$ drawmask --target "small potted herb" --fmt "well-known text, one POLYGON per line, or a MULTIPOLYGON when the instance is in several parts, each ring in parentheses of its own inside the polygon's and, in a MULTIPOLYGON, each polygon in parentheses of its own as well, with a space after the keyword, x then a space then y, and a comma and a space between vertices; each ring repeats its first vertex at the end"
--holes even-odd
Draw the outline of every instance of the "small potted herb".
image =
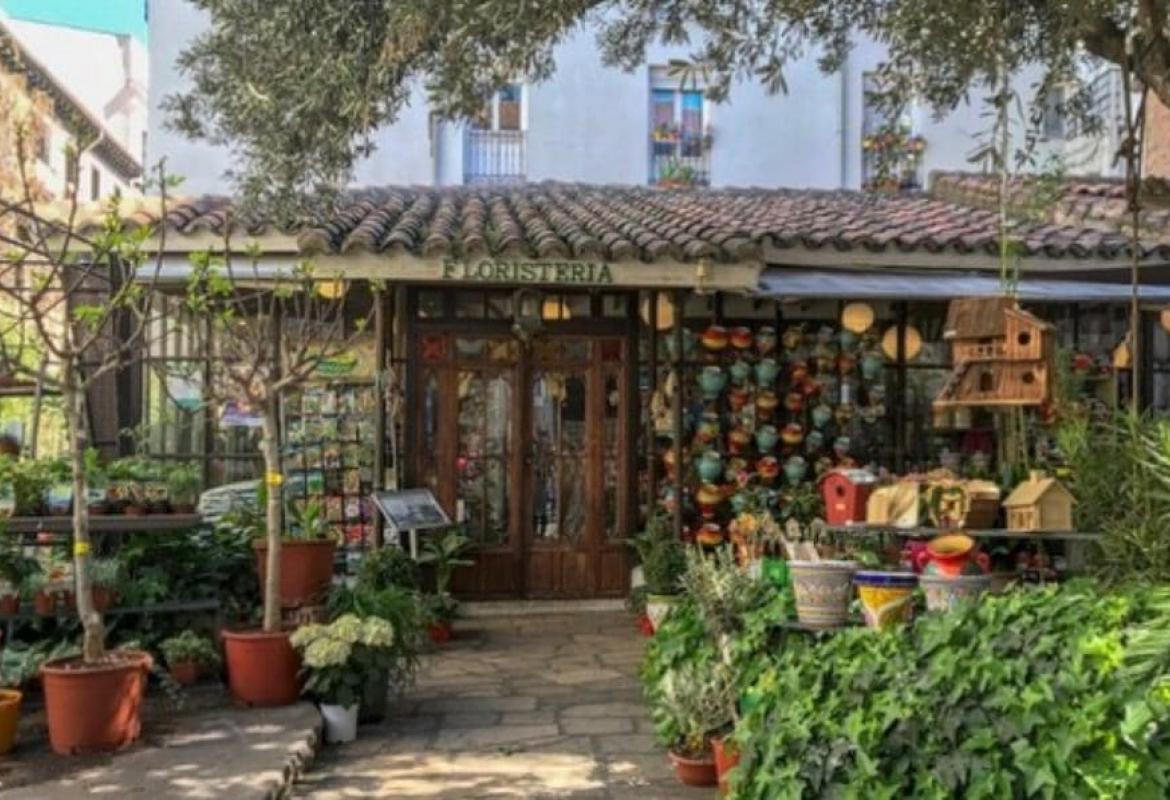
POLYGON ((186 630, 181 633, 160 642, 160 649, 166 662, 169 673, 179 685, 188 686, 194 684, 205 671, 218 668, 220 661, 220 656, 211 640, 190 630, 186 630))
POLYGON ((449 641, 452 635, 452 623, 458 608, 458 601, 450 594, 450 584, 455 568, 463 566, 470 566, 475 562, 463 557, 470 550, 470 539, 459 529, 451 528, 437 539, 431 538, 427 540, 419 557, 419 563, 432 565, 435 579, 435 593, 427 598, 427 608, 431 618, 430 633, 432 641, 439 643, 449 641))
POLYGON ((23 586, 30 577, 40 571, 39 563, 35 559, 24 554, 19 546, 10 540, 6 540, 0 547, 0 615, 13 616, 19 611, 23 586))
POLYGON ((103 612, 116 601, 121 579, 121 563, 115 558, 103 558, 92 561, 90 569, 90 577, 93 588, 93 602, 96 610, 103 612))
POLYGON ((291 644, 300 652, 305 680, 303 692, 318 702, 325 725, 325 741, 335 743, 355 740, 361 698, 372 675, 389 670, 393 659, 394 635, 393 626, 387 621, 378 617, 359 617, 353 614, 346 614, 327 625, 305 625, 296 630, 290 638, 291 644))
POLYGON ((32 460, 20 460, 13 463, 11 469, 11 476, 15 507, 15 516, 41 516, 45 510, 45 499, 50 483, 49 475, 43 462, 32 460))
POLYGON ((71 512, 73 496, 73 488, 69 466, 63 459, 52 459, 47 461, 34 462, 41 473, 44 486, 43 491, 43 505, 48 514, 55 516, 62 516, 67 515, 71 512))
POLYGON ((56 613, 57 605, 57 597, 53 590, 53 583, 49 575, 42 571, 38 571, 28 576, 25 581, 23 591, 24 596, 32 599, 35 613, 42 616, 51 616, 56 613))
POLYGON ((734 684, 719 667, 690 665, 685 668, 669 671, 664 675, 660 687, 665 705, 672 717, 677 738, 670 743, 669 755, 679 781, 690 786, 716 786, 718 780, 712 740, 728 732, 733 727, 734 684))
POLYGON ((631 540, 631 544, 638 553, 643 570, 646 595, 645 608, 652 627, 657 628, 677 599, 679 591, 679 580, 686 568, 685 547, 673 534, 670 517, 665 514, 657 514, 648 520, 645 530, 631 540))
POLYGON ((87 480, 87 505, 90 515, 98 515, 107 514, 109 507, 108 499, 109 491, 109 477, 105 468, 101 463, 98 451, 93 448, 88 448, 85 452, 83 459, 87 480))
POLYGON ((167 473, 167 483, 169 495, 170 506, 173 513, 182 514, 194 513, 198 500, 202 482, 201 470, 195 462, 188 462, 172 465, 167 473))

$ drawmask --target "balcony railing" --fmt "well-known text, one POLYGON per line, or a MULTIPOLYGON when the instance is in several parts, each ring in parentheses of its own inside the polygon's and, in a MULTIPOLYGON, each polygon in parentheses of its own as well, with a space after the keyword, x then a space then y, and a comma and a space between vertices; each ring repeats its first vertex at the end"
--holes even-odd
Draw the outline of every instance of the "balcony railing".
POLYGON ((650 143, 650 181, 651 185, 676 186, 707 186, 710 182, 710 165, 709 161, 710 143, 707 137, 697 136, 692 137, 682 136, 672 138, 652 135, 650 143))
POLYGON ((467 129, 464 138, 464 184, 506 184, 523 183, 526 178, 526 133, 522 131, 499 131, 467 129))

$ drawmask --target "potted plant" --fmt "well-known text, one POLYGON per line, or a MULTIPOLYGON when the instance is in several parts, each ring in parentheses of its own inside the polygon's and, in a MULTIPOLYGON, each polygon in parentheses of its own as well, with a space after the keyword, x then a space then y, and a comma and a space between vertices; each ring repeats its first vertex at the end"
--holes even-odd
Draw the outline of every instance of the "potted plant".
POLYGON ((179 685, 188 686, 194 684, 205 670, 217 668, 220 663, 220 656, 211 640, 189 629, 162 641, 159 646, 171 675, 179 685))
POLYGON ((356 738, 360 700, 371 675, 388 669, 394 641, 394 631, 390 623, 378 617, 360 617, 347 613, 327 625, 305 625, 292 634, 291 643, 301 654, 305 679, 304 693, 318 702, 325 725, 325 741, 335 743, 348 742, 356 738))
POLYGON ((6 538, 0 548, 0 615, 14 616, 19 610, 23 588, 31 576, 40 572, 40 566, 36 559, 24 554, 19 546, 6 538))
POLYGON ((116 512, 132 516, 139 516, 146 513, 146 505, 143 484, 141 478, 143 472, 139 457, 119 458, 110 464, 108 471, 109 486, 108 491, 108 503, 116 512))
POLYGON ((41 516, 45 510, 45 499, 50 483, 48 472, 41 461, 25 459, 13 463, 11 472, 16 516, 41 516))
POLYGON ((682 543, 674 536, 670 515, 660 513, 651 517, 643 531, 630 541, 637 552, 643 568, 646 591, 645 610, 652 626, 657 629, 677 598, 679 590, 679 580, 686 567, 685 550, 682 543))
POLYGON ((57 609, 57 597, 53 590, 53 580, 43 571, 39 570, 27 576, 22 589, 22 594, 25 599, 31 599, 36 614, 42 616, 51 616, 55 614, 57 609))
POLYGON ((115 558, 94 559, 91 565, 91 579, 93 587, 93 600, 95 608, 100 612, 104 612, 116 601, 121 575, 121 563, 115 558))
MULTIPOLYGON (((280 600, 283 607, 292 608, 323 603, 333 579, 335 554, 337 543, 333 529, 326 517, 324 506, 316 500, 308 500, 299 508, 290 502, 286 511, 290 524, 281 542, 280 555, 280 600)), ((253 549, 256 554, 261 586, 266 582, 268 545, 266 539, 258 538, 253 541, 253 549)))
POLYGON ((172 512, 179 514, 187 514, 194 513, 197 504, 202 483, 202 477, 199 465, 193 462, 173 464, 167 472, 167 480, 170 504, 172 512))
POLYGON ((712 745, 712 739, 729 731, 733 723, 731 710, 733 706, 734 684, 728 678, 725 670, 690 664, 684 668, 669 671, 663 676, 661 688, 662 695, 673 717, 678 736, 670 746, 669 756, 679 780, 687 786, 717 786, 718 778, 712 745))
POLYGON ((16 688, 0 685, 0 756, 10 753, 14 746, 19 721, 23 694, 16 688))
POLYGON ((84 455, 84 468, 88 478, 87 503, 88 512, 92 515, 101 515, 107 513, 109 506, 109 479, 107 471, 101 462, 98 451, 94 448, 87 448, 84 455))
POLYGON ((428 606, 431 616, 430 635, 433 642, 440 643, 448 642, 452 635, 452 623, 459 605, 450 592, 450 584, 455 568, 463 566, 471 566, 474 562, 463 557, 470 548, 470 540, 460 529, 450 528, 439 538, 429 538, 425 543, 418 562, 433 565, 435 582, 435 593, 428 598, 428 606))

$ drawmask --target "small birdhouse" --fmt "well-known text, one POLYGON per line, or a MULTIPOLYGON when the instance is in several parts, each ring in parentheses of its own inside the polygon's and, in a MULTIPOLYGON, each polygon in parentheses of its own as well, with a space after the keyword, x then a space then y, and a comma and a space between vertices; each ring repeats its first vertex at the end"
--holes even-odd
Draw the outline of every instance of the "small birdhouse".
POLYGON ((920 484, 916 481, 900 481, 896 483, 874 489, 868 498, 866 516, 867 522, 874 525, 889 525, 894 527, 907 528, 917 527, 920 523, 920 484))
POLYGON ((829 525, 844 525, 865 521, 868 498, 875 487, 876 478, 872 473, 859 469, 837 469, 828 471, 821 479, 820 488, 826 511, 826 520, 829 525))
POLYGON ((1045 476, 1042 472, 1033 471, 1027 480, 1018 485, 1004 501, 1007 519, 1007 529, 1015 531, 1069 531, 1073 529, 1072 508, 1074 500, 1070 491, 1055 478, 1045 476))

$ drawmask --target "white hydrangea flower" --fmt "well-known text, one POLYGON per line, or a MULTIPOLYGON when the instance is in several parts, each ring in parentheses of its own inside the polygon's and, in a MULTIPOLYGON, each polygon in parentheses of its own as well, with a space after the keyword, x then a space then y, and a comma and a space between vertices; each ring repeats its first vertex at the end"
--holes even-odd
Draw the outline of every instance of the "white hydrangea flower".
POLYGON ((363 620, 361 643, 367 646, 379 648, 388 648, 393 645, 394 637, 394 629, 390 622, 377 617, 370 617, 363 620))
POLYGON ((329 626, 329 635, 337 639, 352 645, 360 640, 363 626, 361 618, 353 614, 347 614, 340 617, 329 626))
POLYGON ((305 648, 303 657, 304 665, 314 669, 343 666, 350 658, 352 651, 352 645, 346 642, 331 638, 321 638, 314 641, 305 648))

